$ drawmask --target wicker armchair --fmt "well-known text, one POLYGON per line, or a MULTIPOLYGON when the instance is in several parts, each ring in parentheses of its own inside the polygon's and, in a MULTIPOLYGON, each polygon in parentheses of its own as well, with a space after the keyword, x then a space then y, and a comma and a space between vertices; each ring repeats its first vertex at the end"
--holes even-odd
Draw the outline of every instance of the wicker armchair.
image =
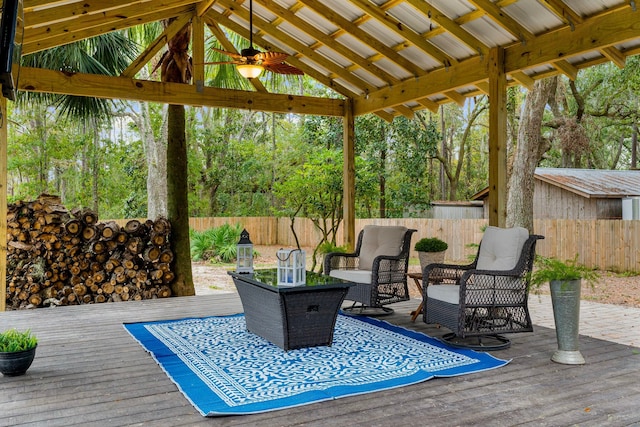
POLYGON ((528 305, 529 275, 533 265, 536 241, 545 237, 537 235, 530 235, 526 229, 520 227, 508 229, 487 227, 474 262, 468 265, 431 264, 423 270, 423 297, 424 305, 423 320, 429 324, 439 324, 453 331, 444 335, 442 339, 452 346, 489 350, 503 349, 510 346, 510 340, 500 334, 533 331, 528 305))
POLYGON ((383 315, 393 313, 393 309, 384 306, 389 304, 410 299, 407 283, 407 273, 410 247, 412 235, 416 230, 400 226, 383 226, 367 225, 359 234, 356 248, 354 253, 330 253, 325 256, 324 263, 324 273, 330 276, 357 283, 351 288, 344 299, 354 301, 353 306, 344 310, 367 315, 383 315))

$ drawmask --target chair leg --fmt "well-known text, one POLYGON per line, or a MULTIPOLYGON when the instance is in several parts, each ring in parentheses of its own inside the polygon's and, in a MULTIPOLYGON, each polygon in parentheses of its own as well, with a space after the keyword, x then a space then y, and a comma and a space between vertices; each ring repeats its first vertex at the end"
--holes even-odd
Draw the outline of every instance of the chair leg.
POLYGON ((372 317, 381 317, 390 315, 394 313, 393 309, 386 307, 373 307, 367 306, 363 304, 357 305, 355 301, 352 306, 348 307, 342 309, 342 311, 352 315, 358 315, 372 317))
POLYGON ((506 349, 510 347, 511 341, 507 338, 501 335, 484 335, 461 338, 454 333, 447 333, 440 338, 441 341, 447 345, 457 348, 463 348, 481 351, 493 351, 506 349))

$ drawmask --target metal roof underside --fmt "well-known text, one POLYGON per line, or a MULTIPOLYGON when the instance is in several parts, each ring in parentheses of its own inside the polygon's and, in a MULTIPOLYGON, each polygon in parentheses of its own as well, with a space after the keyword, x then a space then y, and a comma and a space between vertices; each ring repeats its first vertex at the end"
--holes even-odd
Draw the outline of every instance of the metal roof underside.
MULTIPOLYGON (((388 120, 398 115, 410 117, 415 110, 427 108, 435 112, 440 104, 451 102, 463 103, 466 97, 489 93, 488 66, 493 48, 504 48, 504 65, 508 83, 531 87, 536 79, 562 73, 574 79, 579 69, 610 61, 623 68, 627 56, 640 53, 640 16, 634 1, 603 0, 253 0, 254 43, 259 49, 282 51, 291 55, 287 62, 336 92, 338 97, 353 98, 355 115, 373 112, 388 120)), ((204 41, 214 35, 227 50, 234 47, 223 36, 228 30, 249 39, 249 0, 80 0, 25 0, 23 54, 32 53, 111 31, 169 18, 202 25, 204 41)), ((166 38, 151 46, 132 65, 124 77, 138 79, 141 65, 155 59, 165 46, 166 38)), ((35 90, 34 77, 20 89, 35 90)), ((203 62, 195 50, 193 64, 203 62)), ((72 92, 74 88, 55 88, 60 92, 72 92)), ((261 84, 255 84, 256 92, 265 91, 261 84)))

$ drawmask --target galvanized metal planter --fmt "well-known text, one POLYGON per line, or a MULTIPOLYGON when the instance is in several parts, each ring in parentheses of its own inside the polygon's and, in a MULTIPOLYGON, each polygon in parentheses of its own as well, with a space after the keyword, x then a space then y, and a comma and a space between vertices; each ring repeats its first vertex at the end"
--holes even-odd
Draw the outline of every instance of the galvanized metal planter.
POLYGON ((550 286, 557 340, 558 345, 558 349, 553 355, 551 360, 558 363, 567 364, 584 364, 585 360, 579 349, 579 322, 581 279, 566 281, 551 281, 550 286))

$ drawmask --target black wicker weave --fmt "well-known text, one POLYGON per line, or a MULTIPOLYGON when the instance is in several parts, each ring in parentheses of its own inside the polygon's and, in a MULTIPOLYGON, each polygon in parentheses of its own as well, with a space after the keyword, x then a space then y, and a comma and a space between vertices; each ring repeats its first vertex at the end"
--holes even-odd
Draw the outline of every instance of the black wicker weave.
POLYGON ((278 287, 276 283, 276 269, 258 270, 253 274, 241 274, 229 272, 233 279, 244 309, 247 330, 266 339, 285 350, 316 346, 331 346, 334 329, 338 311, 352 283, 310 272, 306 272, 307 284, 293 287, 278 287))
POLYGON ((453 332, 444 338, 451 344, 488 350, 508 347, 511 342, 500 334, 534 331, 528 308, 529 275, 533 265, 536 241, 545 237, 531 234, 524 244, 517 264, 511 271, 476 270, 478 255, 470 265, 432 264, 424 268, 423 275, 423 295, 424 305, 423 320, 429 324, 438 324, 446 327, 453 332), (455 304, 437 299, 428 297, 427 292, 429 286, 446 286, 451 284, 459 285, 459 303, 455 304), (469 341, 464 339, 469 337, 492 338, 498 343, 490 344, 483 344, 481 339, 469 341))
MULTIPOLYGON (((396 256, 379 256, 374 259, 372 267, 372 279, 370 283, 356 283, 349 290, 345 299, 362 304, 361 310, 362 314, 373 314, 365 308, 384 309, 384 314, 389 314, 394 311, 383 306, 393 303, 410 300, 407 282, 407 275, 410 247, 412 234, 418 230, 408 229, 404 236, 400 254, 396 256)), ((356 248, 354 253, 330 253, 325 255, 323 272, 328 275, 331 271, 336 269, 357 270, 359 266, 359 258, 363 240, 364 230, 360 230, 356 248)))

